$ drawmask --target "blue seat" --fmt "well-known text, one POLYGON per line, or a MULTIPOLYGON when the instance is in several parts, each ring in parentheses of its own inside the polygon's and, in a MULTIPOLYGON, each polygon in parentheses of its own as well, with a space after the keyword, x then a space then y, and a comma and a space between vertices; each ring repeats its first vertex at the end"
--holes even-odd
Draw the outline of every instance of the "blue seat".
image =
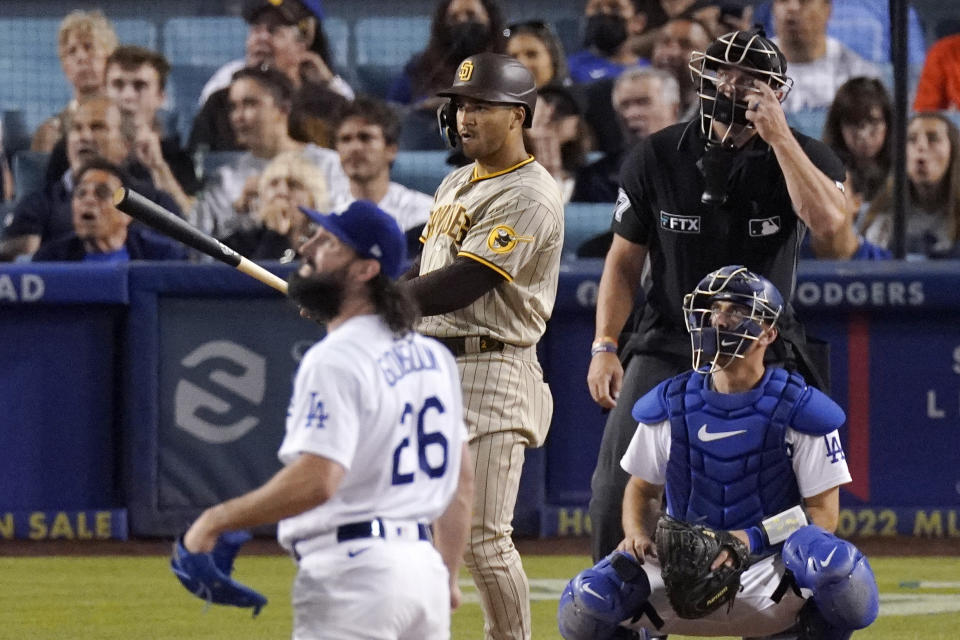
POLYGON ((61 70, 58 59, 35 58, 21 60, 14 66, 0 65, 0 110, 20 110, 23 114, 23 121, 28 131, 32 133, 45 119, 61 111, 72 97, 72 91, 61 70))
POLYGON ((447 151, 399 151, 391 169, 391 179, 409 188, 433 195, 443 178, 455 168, 446 163, 447 151))
POLYGON ((13 158, 12 168, 16 192, 16 198, 18 202, 25 196, 41 189, 45 181, 45 175, 50 153, 27 151, 18 151, 13 158))
POLYGON ((357 65, 385 65, 395 68, 401 68, 412 56, 425 48, 430 35, 430 16, 393 16, 391 17, 371 17, 358 20, 354 29, 356 48, 355 61, 357 65))
POLYGON ((164 55, 172 65, 184 64, 214 66, 218 67, 232 60, 245 57, 245 44, 248 28, 243 19, 238 17, 190 17, 188 18, 172 18, 165 23, 163 29, 164 55))
POLYGON ((827 109, 815 109, 794 112, 786 114, 788 124, 799 132, 816 139, 821 139, 827 114, 827 109))
MULTIPOLYGON (((58 33, 62 18, 32 18, 17 17, 0 19, 0 42, 3 42, 4 54, 0 65, 13 65, 19 61, 40 58, 56 61, 59 66, 58 51, 58 33)), ((133 44, 155 49, 157 45, 157 28, 152 21, 141 19, 118 19, 112 21, 119 38, 124 44, 133 44)))
POLYGON ((566 54, 568 55, 582 49, 581 22, 580 17, 568 17, 557 19, 554 23, 555 32, 563 47, 566 54))
POLYGON ((570 202, 565 205, 564 212, 564 222, 565 228, 563 254, 567 256, 573 256, 580 245, 587 240, 609 230, 613 211, 614 203, 600 203, 570 202))
POLYGON ((149 20, 141 19, 116 19, 112 21, 120 42, 124 44, 129 44, 141 46, 153 50, 157 50, 158 34, 158 29, 155 23, 149 20))
POLYGON ((198 110, 198 100, 201 92, 206 83, 218 68, 216 65, 173 64, 171 68, 168 84, 168 100, 177 117, 178 130, 182 139, 186 141, 194 118, 198 110))
POLYGON ((357 84, 356 89, 361 93, 367 94, 385 100, 394 81, 402 72, 404 67, 380 64, 357 64, 354 69, 357 84))
POLYGON ((346 20, 339 18, 326 18, 323 22, 323 30, 327 37, 330 51, 336 72, 349 76, 351 67, 350 60, 350 28, 346 20))

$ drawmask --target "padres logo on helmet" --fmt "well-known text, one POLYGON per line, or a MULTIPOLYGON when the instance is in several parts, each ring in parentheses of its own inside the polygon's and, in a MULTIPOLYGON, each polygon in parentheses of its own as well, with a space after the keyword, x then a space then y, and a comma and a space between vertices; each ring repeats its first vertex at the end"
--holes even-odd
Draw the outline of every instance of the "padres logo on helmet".
POLYGON ((471 79, 473 72, 474 65, 472 61, 468 59, 462 62, 458 70, 457 79, 462 82, 467 82, 471 79))

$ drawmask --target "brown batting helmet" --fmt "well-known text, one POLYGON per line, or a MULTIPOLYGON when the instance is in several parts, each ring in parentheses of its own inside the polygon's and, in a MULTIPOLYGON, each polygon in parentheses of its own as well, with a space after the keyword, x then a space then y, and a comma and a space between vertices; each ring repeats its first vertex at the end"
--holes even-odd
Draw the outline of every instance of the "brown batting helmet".
POLYGON ((534 77, 524 65, 511 56, 487 52, 483 52, 466 58, 459 64, 453 84, 450 88, 438 92, 438 96, 454 98, 461 96, 494 103, 520 104, 525 108, 524 127, 531 127, 537 96, 537 92, 534 77))

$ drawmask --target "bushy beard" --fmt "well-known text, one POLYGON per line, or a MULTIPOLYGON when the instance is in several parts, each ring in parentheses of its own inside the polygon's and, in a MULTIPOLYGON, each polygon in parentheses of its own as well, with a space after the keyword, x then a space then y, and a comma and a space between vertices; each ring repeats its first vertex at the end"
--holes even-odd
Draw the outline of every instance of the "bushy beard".
POLYGON ((345 282, 346 266, 333 272, 303 276, 297 271, 292 272, 288 278, 288 297, 298 304, 306 316, 320 323, 326 323, 339 315, 345 298, 345 282))

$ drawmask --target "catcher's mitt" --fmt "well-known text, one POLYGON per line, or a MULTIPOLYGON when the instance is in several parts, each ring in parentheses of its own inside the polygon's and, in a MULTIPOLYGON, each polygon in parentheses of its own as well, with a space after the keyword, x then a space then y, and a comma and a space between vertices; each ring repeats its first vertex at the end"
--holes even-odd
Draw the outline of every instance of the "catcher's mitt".
POLYGON ((707 615, 726 603, 732 603, 739 589, 741 574, 749 567, 749 551, 741 541, 725 531, 717 531, 704 526, 687 523, 665 515, 658 520, 655 538, 662 576, 670 603, 680 618, 695 619, 707 615), (714 571, 710 571, 711 564, 724 547, 729 551, 734 566, 722 565, 714 571))
POLYGON ((255 608, 252 615, 256 616, 267 603, 267 598, 256 591, 229 578, 233 567, 233 561, 240 547, 252 537, 247 531, 235 531, 221 534, 213 551, 208 553, 191 553, 183 545, 181 537, 175 542, 171 562, 171 569, 188 591, 209 603, 255 608))

